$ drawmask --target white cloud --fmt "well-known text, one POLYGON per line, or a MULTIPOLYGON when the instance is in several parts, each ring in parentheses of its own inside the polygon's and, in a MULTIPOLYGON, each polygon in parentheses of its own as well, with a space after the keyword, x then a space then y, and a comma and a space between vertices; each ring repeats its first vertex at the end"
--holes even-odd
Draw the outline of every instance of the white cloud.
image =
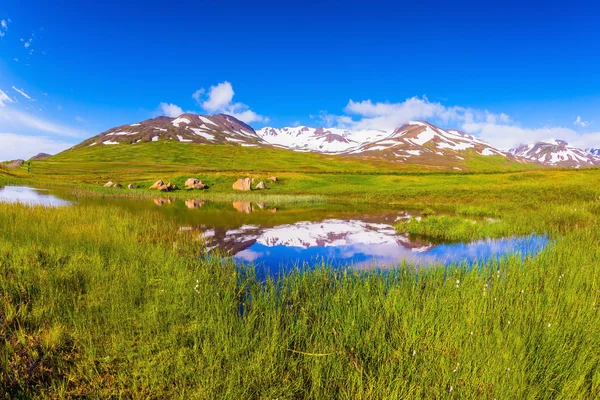
MULTIPOLYGON (((234 92, 232 86, 229 82, 225 81, 225 82, 220 83, 215 86, 211 86, 208 93, 208 99, 202 103, 202 107, 206 110, 210 112, 215 112, 220 111, 230 106, 234 95, 234 92)), ((204 91, 201 88, 200 91, 204 91)), ((195 94, 199 92, 197 91, 195 94)))
POLYGON ((37 154, 43 152, 51 154, 56 154, 74 145, 71 143, 57 141, 47 137, 41 136, 29 136, 10 133, 0 133, 0 161, 18 159, 28 159, 37 154))
POLYGON ((204 87, 196 91, 192 96, 204 110, 210 113, 223 113, 228 114, 246 123, 259 122, 267 122, 269 119, 253 111, 246 105, 242 103, 233 103, 233 97, 235 93, 230 82, 225 81, 214 86, 211 86, 207 93, 204 87))
POLYGON ((159 104, 159 108, 161 112, 165 115, 169 117, 177 117, 182 114, 184 113, 181 107, 171 103, 165 103, 163 102, 159 104))
POLYGON ((589 121, 583 121, 581 118, 581 116, 577 116, 577 117, 573 124, 576 125, 583 127, 587 127, 591 124, 590 123, 589 121))
POLYGON ((75 120, 78 122, 82 123, 86 123, 88 121, 80 116, 75 116, 75 120))
POLYGON ((9 19, 8 21, 4 19, 3 19, 1 20, 0 21, 0 37, 4 37, 6 33, 8 30, 8 23, 12 21, 9 19))
POLYGON ((344 110, 346 115, 333 115, 326 112, 321 112, 318 119, 327 126, 334 126, 357 129, 369 129, 392 130, 411 120, 435 120, 444 124, 480 121, 492 123, 502 122, 507 123, 511 119, 505 114, 497 114, 484 110, 479 110, 467 107, 455 106, 448 107, 438 102, 431 102, 425 95, 421 98, 417 97, 408 98, 403 102, 398 103, 382 102, 374 103, 370 100, 356 101, 350 100, 344 110))
POLYGON ((9 108, 5 108, 0 113, 0 129, 5 131, 19 129, 28 128, 37 131, 41 131, 49 133, 53 133, 61 136, 72 137, 81 137, 86 135, 86 132, 56 123, 28 113, 9 108))
POLYGON ((32 100, 30 96, 23 91, 23 89, 19 89, 14 86, 12 86, 12 89, 16 91, 16 92, 20 94, 24 97, 29 100, 32 100))
POLYGON ((199 103, 201 102, 201 98, 204 93, 205 93, 205 89, 204 88, 200 88, 202 89, 199 89, 195 92, 192 94, 192 98, 197 102, 199 103))
POLYGON ((1 90, 0 91, 0 107, 5 107, 7 104, 12 103, 13 103, 13 101, 6 93, 1 90))
MULTIPOLYGON (((26 49, 30 47, 32 43, 33 39, 34 38, 30 38, 26 41, 24 41, 24 46, 26 49)), ((22 39, 21 39, 22 41, 24 40, 22 39)))

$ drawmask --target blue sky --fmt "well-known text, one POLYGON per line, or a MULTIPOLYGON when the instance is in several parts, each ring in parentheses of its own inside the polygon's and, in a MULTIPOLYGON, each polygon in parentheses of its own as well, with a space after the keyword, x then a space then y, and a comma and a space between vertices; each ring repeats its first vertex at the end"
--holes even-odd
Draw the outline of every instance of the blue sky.
POLYGON ((38 151, 54 152, 114 126, 140 121, 160 114, 175 115, 179 110, 203 113, 229 112, 245 120, 256 128, 268 125, 279 127, 297 124, 389 129, 411 119, 425 119, 447 128, 459 128, 475 134, 502 148, 524 142, 561 137, 579 146, 600 146, 600 8, 591 1, 550 2, 510 1, 484 3, 477 1, 382 2, 376 1, 342 4, 338 2, 192 2, 184 4, 72 1, 45 2, 4 0, 0 12, 0 158, 27 157, 38 151))

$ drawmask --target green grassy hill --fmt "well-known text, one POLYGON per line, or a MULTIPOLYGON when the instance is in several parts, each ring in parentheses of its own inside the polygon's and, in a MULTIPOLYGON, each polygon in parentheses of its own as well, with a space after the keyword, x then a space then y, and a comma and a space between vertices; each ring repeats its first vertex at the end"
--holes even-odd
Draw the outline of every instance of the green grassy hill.
POLYGON ((361 158, 354 156, 328 155, 298 152, 282 149, 251 148, 238 146, 216 145, 202 145, 164 141, 158 142, 87 147, 68 150, 50 158, 31 162, 31 172, 38 176, 44 176, 50 179, 61 177, 81 182, 95 181, 97 175, 109 172, 124 178, 151 178, 158 173, 181 172, 222 172, 233 171, 321 173, 326 172, 352 173, 356 172, 367 173, 434 171, 452 171, 458 168, 464 171, 511 171, 535 168, 540 167, 515 162, 496 156, 482 156, 473 152, 464 152, 465 160, 450 160, 445 164, 439 165, 408 163, 361 158))

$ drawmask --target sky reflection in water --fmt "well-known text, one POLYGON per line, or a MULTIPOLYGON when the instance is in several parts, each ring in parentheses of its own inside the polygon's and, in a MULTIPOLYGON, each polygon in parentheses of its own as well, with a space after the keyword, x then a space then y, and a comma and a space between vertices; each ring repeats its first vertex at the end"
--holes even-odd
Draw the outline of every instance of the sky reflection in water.
POLYGON ((30 187, 20 186, 6 186, 4 187, 0 187, 0 203, 20 203, 30 205, 41 205, 49 207, 67 206, 71 204, 71 202, 59 198, 41 189, 35 189, 30 187))
POLYGON ((262 229, 255 226, 245 226, 231 232, 237 243, 247 244, 234 252, 233 256, 236 261, 256 264, 263 273, 276 275, 279 271, 289 269, 295 265, 312 264, 323 262, 335 265, 351 265, 364 268, 396 266, 404 262, 420 266, 443 265, 482 262, 495 258, 516 254, 522 257, 539 253, 548 243, 548 237, 534 235, 523 237, 481 240, 468 243, 433 244, 425 239, 414 239, 405 234, 398 233, 391 224, 367 222, 356 219, 352 220, 331 219, 318 222, 303 222, 262 229))

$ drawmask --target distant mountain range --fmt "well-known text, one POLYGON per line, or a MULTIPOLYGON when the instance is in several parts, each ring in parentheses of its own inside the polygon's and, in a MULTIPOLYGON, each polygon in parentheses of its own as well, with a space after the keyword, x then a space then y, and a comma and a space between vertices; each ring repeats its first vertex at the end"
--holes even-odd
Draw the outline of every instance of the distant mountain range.
POLYGON ((544 142, 538 142, 534 144, 522 145, 517 148, 509 150, 512 154, 544 165, 564 167, 572 167, 576 168, 587 167, 600 166, 600 157, 590 151, 583 150, 569 145, 566 141, 558 140, 544 142))
POLYGON ((317 128, 304 126, 279 128, 267 127, 257 130, 229 115, 221 114, 210 116, 191 114, 183 114, 176 118, 160 117, 132 124, 115 127, 85 141, 75 147, 116 145, 124 143, 133 144, 144 142, 169 141, 202 144, 217 144, 250 147, 279 148, 302 152, 313 152, 334 155, 344 155, 404 163, 450 166, 461 161, 475 157, 499 157, 508 162, 531 163, 559 167, 581 167, 600 166, 600 149, 583 150, 571 146, 560 140, 523 145, 509 151, 503 151, 472 135, 456 130, 445 130, 423 121, 411 121, 392 131, 376 130, 355 130, 335 128, 317 128))

